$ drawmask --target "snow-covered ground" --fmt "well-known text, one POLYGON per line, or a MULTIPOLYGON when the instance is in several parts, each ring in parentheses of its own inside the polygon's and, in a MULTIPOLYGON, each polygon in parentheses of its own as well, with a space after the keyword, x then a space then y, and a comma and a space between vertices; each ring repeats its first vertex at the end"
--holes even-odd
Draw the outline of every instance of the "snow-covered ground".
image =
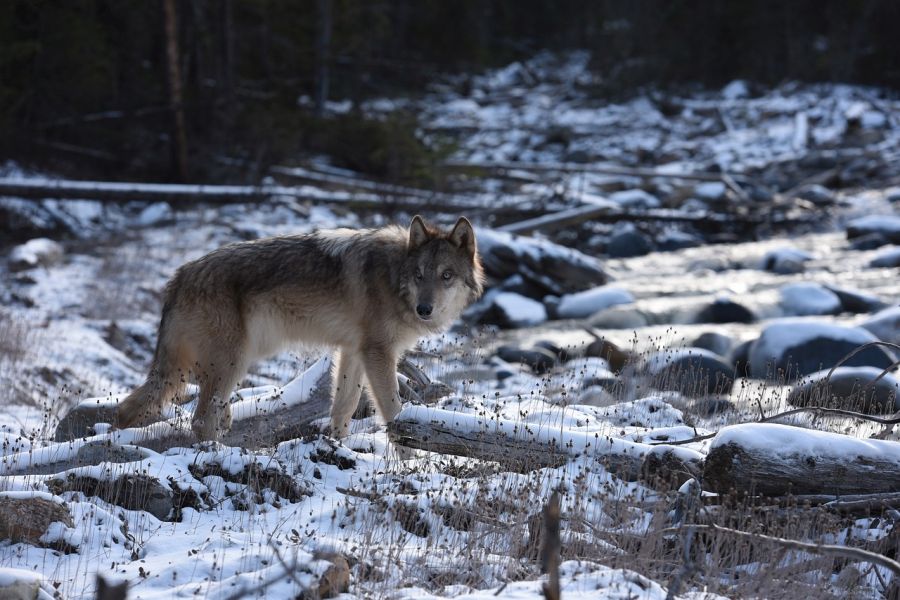
MULTIPOLYGON (((674 585, 680 598, 833 596, 847 598, 883 596, 893 574, 865 563, 839 563, 797 551, 753 553, 710 546, 693 564, 672 549, 691 542, 661 530, 679 525, 679 494, 617 476, 586 452, 558 466, 513 472, 501 464, 422 451, 401 458, 392 450, 384 426, 372 417, 354 422, 353 434, 341 444, 321 436, 290 440, 269 448, 178 447, 64 473, 106 482, 131 472, 154 478, 182 504, 170 514, 127 509, 51 482, 51 474, 16 474, 18 464, 37 464, 49 453, 77 452, 79 447, 51 446, 56 421, 80 400, 116 397, 141 382, 153 349, 162 286, 178 265, 230 241, 330 227, 380 226, 386 219, 284 198, 261 204, 202 207, 0 198, 0 207, 65 225, 62 254, 45 241, 18 248, 0 268, 0 435, 3 441, 0 499, 31 494, 64 500, 73 523, 55 523, 36 544, 0 542, 0 581, 29 579, 12 568, 36 573, 46 594, 72 598, 93 598, 96 574, 130 583, 130 598, 209 597, 292 597, 319 586, 324 573, 346 558, 351 580, 343 598, 541 598, 540 513, 554 489, 561 492, 563 598, 664 598, 674 585), (286 489, 254 474, 270 470, 286 475, 297 485, 286 489), (775 568, 779 577, 758 576, 775 568)), ((754 351, 766 357, 826 332, 836 342, 898 337, 889 311, 869 330, 860 329, 879 308, 896 306, 900 295, 896 266, 871 264, 891 243, 857 248, 845 238, 850 221, 890 236, 897 216, 896 187, 835 191, 816 227, 712 245, 697 231, 676 230, 694 241, 690 247, 621 258, 597 257, 616 281, 551 298, 529 297, 521 282, 498 282, 492 297, 517 329, 458 331, 423 341, 413 360, 454 391, 429 410, 453 411, 456 427, 559 440, 571 448, 604 448, 639 454, 653 441, 682 441, 788 408, 786 383, 739 378, 731 390, 714 396, 726 409, 709 410, 709 395, 696 396, 653 379, 684 358, 722 359, 733 373, 732 353, 743 342, 759 340, 754 351), (501 346, 530 350, 539 341, 552 342, 574 355, 540 370, 501 356, 501 346), (648 362, 619 374, 604 357, 583 355, 595 338, 586 327, 648 362), (736 302, 755 315, 753 322, 700 320, 703 308, 736 302), (872 301, 870 310, 848 311, 847 289, 872 301), (724 346, 716 352, 697 347, 700 334, 717 334, 724 346)), ((871 88, 786 85, 757 95, 741 81, 722 90, 675 97, 657 92, 615 104, 593 98, 586 54, 561 58, 548 55, 475 77, 464 87, 451 78, 420 100, 381 100, 364 106, 371 115, 410 106, 422 111, 423 138, 454 137, 457 161, 654 166, 671 173, 718 170, 744 175, 823 152, 870 151, 897 158, 896 102, 871 88)), ((741 201, 720 182, 643 181, 632 174, 537 175, 523 168, 513 189, 505 179, 457 180, 459 187, 483 202, 505 195, 529 205, 611 203, 628 209, 714 207, 741 201)), ((823 543, 877 542, 896 528, 896 511, 879 519, 843 517, 810 510, 789 527, 766 515, 757 531, 823 543)), ((297 351, 257 364, 240 387, 284 386, 313 364, 315 353, 297 351)), ((855 420, 797 415, 788 422, 865 439, 882 428, 855 420)), ((526 243, 492 229, 482 249, 510 244, 520 256, 556 246, 526 243)), ((682 446, 690 456, 709 450, 709 439, 682 446)), ((494 222, 488 205, 472 219, 485 228, 494 222)), ((7 164, 0 176, 36 176, 7 164)), ((789 443, 751 438, 748 444, 789 443)), ((598 226, 596 236, 615 234, 598 226)))

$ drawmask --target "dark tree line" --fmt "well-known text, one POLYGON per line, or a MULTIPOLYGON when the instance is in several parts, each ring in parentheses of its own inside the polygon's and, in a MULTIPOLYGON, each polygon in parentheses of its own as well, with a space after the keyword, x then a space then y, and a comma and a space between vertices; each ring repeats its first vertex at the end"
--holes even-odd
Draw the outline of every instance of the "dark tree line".
POLYGON ((323 121, 317 109, 327 97, 359 99, 380 94, 415 92, 439 72, 476 70, 528 57, 540 49, 587 48, 593 53, 592 67, 601 75, 600 95, 624 94, 644 84, 670 85, 692 82, 716 86, 738 77, 771 84, 788 79, 858 82, 900 88, 900 3, 895 0, 644 0, 633 2, 606 0, 81 0, 10 0, 0 3, 0 156, 109 177, 172 179, 227 179, 235 175, 214 160, 219 156, 241 156, 258 165, 305 151, 333 153, 350 165, 387 178, 406 178, 415 175, 384 146, 418 152, 408 119, 376 125, 354 115, 323 121), (297 107, 301 95, 311 98, 312 110, 297 107))

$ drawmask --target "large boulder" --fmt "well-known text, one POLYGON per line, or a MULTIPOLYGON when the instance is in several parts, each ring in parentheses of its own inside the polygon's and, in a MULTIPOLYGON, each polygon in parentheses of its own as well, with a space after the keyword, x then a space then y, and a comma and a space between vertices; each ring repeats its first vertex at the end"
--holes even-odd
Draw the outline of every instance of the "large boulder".
POLYGON ((793 388, 788 397, 788 401, 791 405, 800 407, 813 406, 836 408, 874 414, 891 414, 900 410, 900 380, 889 374, 882 375, 883 370, 875 367, 842 367, 835 368, 829 379, 830 368, 818 371, 804 378, 793 388))
MULTIPOLYGON (((847 327, 826 322, 797 319, 783 319, 769 324, 750 348, 749 359, 751 375, 755 378, 792 381, 798 378, 835 365, 848 354, 863 345, 878 340, 870 332, 858 327, 847 327)), ((845 362, 845 366, 869 366, 885 368, 891 365, 896 359, 891 351, 873 345, 860 351, 845 362)))
POLYGON ((752 323, 756 321, 756 316, 751 310, 736 302, 728 298, 717 298, 711 303, 698 310, 693 320, 698 323, 752 323))

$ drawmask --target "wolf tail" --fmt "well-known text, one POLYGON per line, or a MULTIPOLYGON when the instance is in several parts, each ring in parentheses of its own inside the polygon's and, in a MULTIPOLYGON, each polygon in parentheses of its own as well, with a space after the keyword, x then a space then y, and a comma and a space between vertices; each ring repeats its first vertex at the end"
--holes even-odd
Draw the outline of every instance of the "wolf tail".
POLYGON ((187 379, 187 370, 189 365, 182 365, 177 358, 179 354, 172 338, 172 301, 168 298, 163 308, 153 360, 146 381, 133 391, 117 405, 117 428, 123 428, 146 425, 157 419, 165 406, 183 392, 187 379))

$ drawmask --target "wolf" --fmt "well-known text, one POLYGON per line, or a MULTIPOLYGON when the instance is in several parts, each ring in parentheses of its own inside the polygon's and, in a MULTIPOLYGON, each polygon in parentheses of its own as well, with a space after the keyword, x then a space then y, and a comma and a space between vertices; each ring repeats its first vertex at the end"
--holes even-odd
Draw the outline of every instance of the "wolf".
POLYGON ((216 440, 231 427, 230 393, 252 363, 294 344, 332 347, 338 354, 331 409, 331 434, 339 439, 346 436, 365 378, 378 412, 385 421, 391 421, 401 409, 396 372, 398 358, 424 335, 444 331, 483 290, 484 275, 471 222, 461 216, 450 231, 430 226, 417 214, 407 228, 396 226, 364 230, 336 229, 229 244, 179 268, 166 287, 155 352, 146 381, 118 404, 116 425, 121 428, 144 425, 158 418, 166 403, 185 401, 183 389, 192 377, 201 388, 191 427, 199 440, 216 440))

